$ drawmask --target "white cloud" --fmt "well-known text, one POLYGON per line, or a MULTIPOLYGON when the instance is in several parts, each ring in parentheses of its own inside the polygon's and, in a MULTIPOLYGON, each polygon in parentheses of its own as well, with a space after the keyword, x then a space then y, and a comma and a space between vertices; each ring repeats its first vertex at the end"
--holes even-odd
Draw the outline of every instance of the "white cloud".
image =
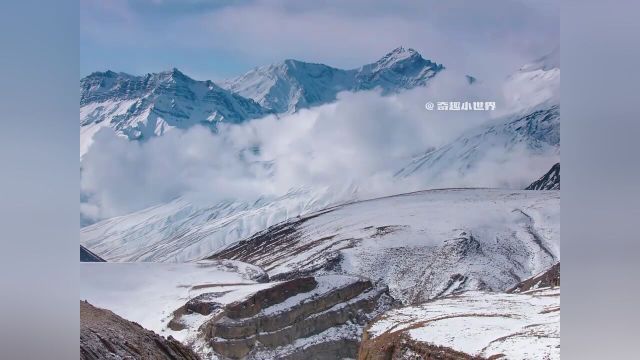
POLYGON ((512 179, 516 183, 537 178, 547 165, 533 166, 526 152, 490 157, 466 178, 445 174, 437 179, 427 177, 414 179, 401 183, 392 175, 410 160, 411 156, 448 143, 466 130, 487 121, 488 112, 441 112, 424 110, 425 101, 485 99, 499 93, 481 85, 467 86, 462 75, 444 71, 426 88, 419 88, 393 96, 381 96, 377 91, 340 94, 338 102, 279 117, 272 116, 239 125, 224 125, 216 135, 206 128, 195 127, 185 131, 173 130, 162 136, 143 142, 129 141, 116 135, 108 127, 96 133, 92 146, 82 161, 81 189, 83 194, 82 214, 86 218, 95 220, 124 214, 185 195, 210 202, 225 199, 255 200, 260 197, 279 196, 293 188, 329 186, 344 187, 356 184, 364 198, 437 186, 481 185, 486 186, 506 186, 505 179, 512 179), (519 174, 505 173, 506 163, 519 174))

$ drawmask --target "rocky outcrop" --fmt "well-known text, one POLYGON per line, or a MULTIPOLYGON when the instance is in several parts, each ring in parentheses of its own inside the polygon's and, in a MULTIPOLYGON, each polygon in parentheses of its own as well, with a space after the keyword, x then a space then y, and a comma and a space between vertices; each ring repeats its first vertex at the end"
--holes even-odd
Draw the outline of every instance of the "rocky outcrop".
POLYGON ((105 260, 100 257, 81 245, 80 246, 80 261, 83 262, 105 262, 105 260))
POLYGON ((507 292, 512 293, 519 293, 537 289, 541 288, 558 287, 560 286, 560 263, 557 263, 547 270, 542 273, 538 274, 523 281, 507 291, 507 292))
POLYGON ((203 336, 215 352, 233 359, 255 359, 268 358, 273 354, 284 359, 301 359, 312 350, 317 359, 331 359, 356 356, 360 332, 365 323, 383 310, 390 299, 386 294, 386 288, 374 286, 369 280, 348 276, 332 275, 296 279, 284 282, 271 288, 260 291, 244 300, 226 306, 222 314, 216 317, 203 327, 203 336), (341 331, 334 330, 343 327, 341 331))
POLYGON ((382 336, 374 341, 365 338, 359 351, 358 359, 361 360, 488 360, 488 359, 463 353, 447 347, 439 346, 418 342, 412 339, 404 333, 395 333, 387 336, 382 336))
POLYGON ((80 301, 80 360, 128 359, 136 359, 199 360, 199 356, 176 340, 171 337, 165 338, 145 329, 136 323, 128 321, 110 311, 94 307, 86 301, 80 301))
POLYGON ((560 190, 560 163, 556 163, 546 174, 526 187, 525 190, 560 190))

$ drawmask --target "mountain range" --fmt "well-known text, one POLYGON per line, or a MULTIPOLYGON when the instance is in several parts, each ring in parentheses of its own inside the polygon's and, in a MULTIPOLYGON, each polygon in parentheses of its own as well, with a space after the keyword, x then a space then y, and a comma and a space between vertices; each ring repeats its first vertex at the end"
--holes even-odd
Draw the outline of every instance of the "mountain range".
POLYGON ((377 61, 351 70, 344 70, 321 64, 308 63, 290 59, 277 64, 256 68, 237 78, 219 82, 194 80, 177 69, 138 76, 110 71, 93 73, 80 80, 80 106, 81 156, 88 151, 94 134, 101 128, 107 126, 131 140, 144 140, 154 136, 160 136, 172 128, 185 129, 197 124, 205 125, 215 129, 218 123, 237 123, 271 114, 290 113, 305 108, 335 101, 338 92, 368 90, 379 88, 386 94, 426 85, 431 78, 444 69, 443 65, 424 59, 416 50, 399 47, 390 52, 377 61))
MULTIPOLYGON (((357 184, 344 189, 300 187, 278 197, 248 201, 231 200, 207 204, 195 204, 187 198, 182 198, 125 215, 100 221, 81 229, 81 244, 108 261, 193 261, 233 244, 279 222, 346 202, 361 200, 357 184)), ((496 154, 508 156, 518 151, 524 151, 525 155, 545 155, 548 161, 539 170, 541 175, 559 160, 560 144, 560 107, 553 90, 546 91, 557 86, 559 70, 550 60, 539 60, 534 65, 524 66, 507 80, 531 78, 537 79, 536 88, 544 92, 542 102, 529 109, 494 119, 466 131, 450 142, 436 148, 429 148, 391 169, 398 184, 417 178, 424 184, 435 184, 439 178, 460 178, 483 167, 496 154)), ((376 63, 377 68, 398 69, 399 64, 424 63, 414 50, 398 48, 376 63)), ((506 180, 513 178, 514 164, 501 163, 498 174, 492 174, 506 180)), ((538 175, 527 180, 517 188, 523 188, 536 179, 538 175)), ((422 83, 428 83, 428 78, 422 78, 422 83)), ((268 98, 255 98, 260 102, 268 98)), ((255 100, 246 100, 256 104, 255 100)))
POLYGON ((300 109, 335 101, 338 93, 342 91, 355 91, 379 88, 385 93, 391 93, 424 85, 445 67, 423 58, 416 50, 398 47, 377 61, 352 70, 343 70, 321 64, 313 64, 289 59, 281 63, 257 68, 237 78, 222 82, 221 86, 233 92, 254 100, 266 108, 278 113, 294 112, 300 109))

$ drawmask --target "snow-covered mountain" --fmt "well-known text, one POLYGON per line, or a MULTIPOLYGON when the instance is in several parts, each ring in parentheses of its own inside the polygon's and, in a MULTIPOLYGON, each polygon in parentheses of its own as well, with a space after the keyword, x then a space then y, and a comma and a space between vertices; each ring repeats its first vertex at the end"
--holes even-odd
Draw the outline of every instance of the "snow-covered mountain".
POLYGON ((560 105, 552 105, 540 107, 524 115, 511 115, 494 120, 467 131, 453 141, 441 147, 428 150, 424 153, 416 156, 397 172, 396 176, 404 178, 418 175, 429 181, 441 178, 452 179, 462 177, 476 170, 481 169, 483 161, 494 162, 499 164, 502 158, 504 162, 511 161, 511 156, 519 152, 528 155, 548 155, 555 162, 559 159, 560 145, 560 105))
POLYGON ((102 127, 109 126, 119 134, 133 140, 144 139, 161 135, 171 128, 185 129, 197 124, 215 126, 217 122, 237 123, 249 119, 263 116, 269 112, 254 101, 228 91, 209 81, 197 81, 174 69, 165 72, 136 76, 108 71, 94 73, 80 80, 80 101, 81 155, 85 153, 90 145, 94 134, 102 127))
POLYGON ((256 68, 237 78, 228 80, 221 83, 222 87, 241 95, 254 100, 266 108, 271 109, 279 113, 293 112, 299 109, 330 102, 336 100, 336 94, 341 91, 349 90, 353 81, 353 76, 346 71, 321 64, 308 63, 290 59, 277 64, 256 68))
MULTIPOLYGON (((560 77, 559 48, 523 67, 507 78, 503 85, 505 103, 501 104, 503 115, 466 131, 453 141, 438 148, 430 148, 415 156, 398 170, 396 176, 404 178, 417 175, 428 181, 441 178, 450 179, 460 178, 479 169, 483 161, 487 161, 505 165, 501 170, 508 171, 507 163, 517 161, 517 156, 547 156, 548 166, 559 161, 560 149, 560 77)), ((472 186, 479 186, 479 184, 466 184, 472 186)))
POLYGON ((279 113, 294 112, 300 109, 335 101, 337 93, 345 91, 369 90, 380 87, 384 93, 391 93, 426 85, 428 81, 445 67, 425 59, 416 50, 399 47, 390 52, 374 63, 368 64, 356 69, 344 70, 321 64, 308 63, 295 60, 286 60, 282 63, 256 68, 241 76, 221 83, 222 87, 246 97, 254 100, 265 107, 279 113))
MULTIPOLYGON (((183 198, 126 215, 102 221, 81 229, 81 244, 108 261, 190 261, 202 258, 279 222, 331 206, 358 199, 357 188, 350 188, 345 191, 325 188, 293 190, 283 196, 253 201, 225 201, 196 204, 183 198)), ((515 152, 523 151, 524 156, 546 155, 551 163, 541 165, 540 174, 559 159, 559 131, 560 125, 559 104, 547 101, 527 112, 501 117, 466 132, 448 144, 435 149, 430 149, 397 167, 396 176, 399 181, 420 179, 419 190, 435 182, 447 187, 447 179, 458 179, 475 170, 483 170, 487 163, 502 166, 505 180, 513 176, 496 155, 508 158, 515 152)), ((412 50, 397 49, 374 64, 365 66, 357 71, 364 78, 373 79, 369 82, 361 81, 360 85, 374 82, 392 83, 397 69, 415 69, 417 74, 426 74, 409 65, 422 63, 423 59, 412 50)), ((109 94, 121 93, 122 101, 134 101, 139 83, 124 81, 132 90, 123 85, 109 85, 109 94)), ((403 87, 424 84, 431 75, 403 78, 403 87)), ((201 84, 173 72, 165 76, 172 78, 171 83, 201 84)), ((83 98, 83 103, 90 107, 105 99, 94 90, 92 97, 83 98)), ((172 90, 188 94, 190 88, 175 85, 172 90)), ((92 125, 100 126, 106 122, 119 128, 120 123, 104 120, 92 125)), ((327 71, 323 65, 312 65, 319 72, 327 71)), ((525 182, 517 188, 524 188, 532 179, 528 176, 525 182)), ((212 84, 212 87, 228 94, 229 92, 212 84)), ((130 76, 113 74, 116 79, 130 76)), ((545 65, 532 68, 545 71, 545 65)), ((262 109, 252 100, 247 101, 262 109)), ((465 184, 465 186, 478 186, 478 184, 465 184)), ((116 116, 116 120, 125 118, 116 116)))
POLYGON ((198 123, 215 128, 218 122, 237 123, 275 113, 293 112, 300 109, 335 101, 337 92, 367 90, 380 87, 386 94, 425 85, 443 66, 424 59, 416 50, 399 47, 375 62, 352 70, 343 70, 320 64, 313 64, 295 60, 286 60, 281 63, 255 69, 238 78, 222 82, 220 87, 211 81, 196 81, 176 69, 168 71, 137 76, 110 71, 93 73, 80 80, 81 156, 88 151, 94 134, 102 127, 109 126, 119 134, 133 140, 146 139, 163 134, 171 128, 186 129, 198 123))

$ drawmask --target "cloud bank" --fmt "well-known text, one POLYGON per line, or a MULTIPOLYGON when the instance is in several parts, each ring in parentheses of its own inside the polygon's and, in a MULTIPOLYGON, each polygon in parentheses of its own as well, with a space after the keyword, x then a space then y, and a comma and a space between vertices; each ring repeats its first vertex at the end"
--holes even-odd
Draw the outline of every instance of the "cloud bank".
POLYGON ((283 195, 292 189, 307 187, 357 187, 361 198, 371 197, 435 187, 478 186, 522 187, 541 175, 557 155, 534 157, 527 150, 488 154, 476 168, 463 177, 453 173, 443 173, 436 177, 427 174, 403 180, 394 177, 394 173, 408 163, 413 156, 449 143, 465 131, 483 124, 492 113, 486 112, 448 112, 428 111, 423 107, 426 101, 499 99, 500 94, 480 84, 468 87, 462 75, 445 71, 426 88, 420 88, 390 96, 383 96, 377 91, 340 94, 337 102, 280 117, 272 116, 238 125, 221 125, 216 134, 204 127, 195 127, 185 131, 174 129, 162 136, 143 142, 129 141, 116 135, 110 128, 104 128, 95 135, 93 144, 81 162, 82 217, 90 222, 128 213, 184 196, 210 203, 227 199, 254 201, 262 197, 274 197, 283 195))

